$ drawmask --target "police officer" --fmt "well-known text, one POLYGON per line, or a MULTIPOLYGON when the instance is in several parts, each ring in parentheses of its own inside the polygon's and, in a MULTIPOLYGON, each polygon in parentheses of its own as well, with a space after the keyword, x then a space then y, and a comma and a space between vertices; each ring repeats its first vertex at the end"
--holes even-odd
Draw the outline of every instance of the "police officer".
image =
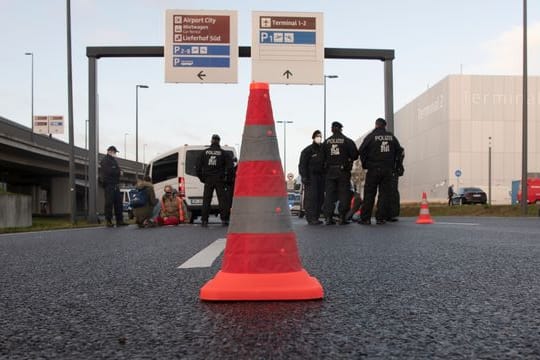
POLYGON ((359 149, 362 165, 367 171, 364 189, 364 203, 362 206, 360 224, 367 225, 371 224, 371 217, 376 195, 378 189, 380 200, 380 207, 377 212, 376 217, 377 224, 384 224, 387 218, 392 216, 391 212, 394 175, 396 161, 401 155, 402 149, 396 137, 390 132, 386 131, 386 121, 379 117, 375 122, 375 128, 371 133, 366 136, 359 149))
MULTIPOLYGON (((391 189, 389 197, 389 201, 390 205, 388 209, 388 213, 385 220, 390 222, 394 222, 398 221, 398 217, 400 213, 400 205, 399 182, 399 177, 403 176, 404 172, 404 167, 403 163, 404 159, 404 149, 401 147, 399 151, 400 155, 397 159, 392 174, 391 189)), ((379 212, 381 208, 380 201, 381 197, 379 195, 377 206, 377 211, 379 212)), ((376 214, 376 218, 379 218, 381 216, 376 214)))
POLYGON ((322 152, 325 171, 325 197, 323 209, 327 225, 334 225, 333 215, 336 200, 340 200, 338 208, 340 217, 339 224, 343 225, 351 223, 345 218, 350 206, 351 195, 350 186, 351 173, 353 162, 357 159, 359 154, 355 144, 352 140, 342 134, 343 125, 336 121, 331 124, 332 135, 324 141, 322 152))
POLYGON ((107 150, 107 155, 101 160, 100 165, 105 196, 105 200, 104 211, 107 227, 113 227, 112 218, 113 208, 117 226, 122 226, 127 225, 123 220, 123 216, 122 195, 119 186, 119 182, 121 171, 116 158, 118 151, 115 146, 109 146, 107 150))
POLYGON ((221 149, 220 144, 220 139, 219 135, 213 135, 211 139, 211 146, 205 149, 202 153, 197 166, 197 175, 204 184, 203 202, 201 218, 203 227, 207 227, 211 202, 214 191, 215 190, 217 194, 219 203, 221 221, 224 226, 229 225, 230 207, 227 194, 225 181, 227 177, 227 173, 231 171, 233 167, 232 158, 228 153, 221 149))
POLYGON ((315 130, 312 135, 312 144, 308 145, 301 153, 298 168, 303 186, 304 196, 304 206, 306 214, 306 219, 309 225, 319 225, 323 223, 319 219, 324 199, 324 189, 323 162, 321 150, 322 146, 322 138, 321 131, 315 130))

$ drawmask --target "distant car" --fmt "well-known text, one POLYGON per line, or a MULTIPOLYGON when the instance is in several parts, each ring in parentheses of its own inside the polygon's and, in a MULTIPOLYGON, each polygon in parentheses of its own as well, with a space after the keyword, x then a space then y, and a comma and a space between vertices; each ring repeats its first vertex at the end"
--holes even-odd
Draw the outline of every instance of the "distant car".
POLYGON ((485 192, 479 188, 475 187, 466 187, 458 189, 458 192, 453 195, 452 200, 452 205, 475 204, 487 204, 487 196, 485 192))
POLYGON ((293 192, 289 192, 288 195, 288 204, 290 211, 292 215, 297 215, 300 213, 301 209, 301 195, 298 193, 293 192))

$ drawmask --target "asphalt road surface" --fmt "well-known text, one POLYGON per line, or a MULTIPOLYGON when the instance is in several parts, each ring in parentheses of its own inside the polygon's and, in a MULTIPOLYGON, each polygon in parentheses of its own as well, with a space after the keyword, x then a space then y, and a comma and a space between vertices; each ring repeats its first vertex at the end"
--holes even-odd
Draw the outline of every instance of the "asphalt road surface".
POLYGON ((448 218, 435 218, 435 225, 416 225, 413 218, 406 218, 397 223, 380 226, 308 226, 298 219, 294 220, 303 267, 323 284, 325 295, 324 300, 291 302, 203 302, 198 299, 199 290, 221 267, 221 255, 205 268, 201 257, 220 253, 227 230, 215 223, 206 229, 196 225, 139 230, 134 226, 115 229, 102 228, 5 235, 0 235, 0 358, 13 359, 39 358, 58 359, 108 358, 115 359, 155 358, 160 359, 278 359, 501 358, 540 358, 540 220, 536 218, 448 218))

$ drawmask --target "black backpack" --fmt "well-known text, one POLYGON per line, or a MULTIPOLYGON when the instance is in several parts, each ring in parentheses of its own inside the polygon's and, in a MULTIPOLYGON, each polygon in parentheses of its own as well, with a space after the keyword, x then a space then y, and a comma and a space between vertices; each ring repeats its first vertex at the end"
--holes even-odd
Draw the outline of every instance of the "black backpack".
POLYGON ((133 208, 137 208, 145 206, 148 202, 148 197, 147 190, 144 188, 140 189, 136 189, 132 192, 132 196, 130 202, 131 207, 133 208))

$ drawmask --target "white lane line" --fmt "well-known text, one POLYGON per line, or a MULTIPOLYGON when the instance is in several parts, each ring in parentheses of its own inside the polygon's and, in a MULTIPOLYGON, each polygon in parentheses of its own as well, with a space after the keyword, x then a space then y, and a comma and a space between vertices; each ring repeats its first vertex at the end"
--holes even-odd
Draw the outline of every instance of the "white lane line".
POLYGON ((476 223, 461 223, 443 222, 437 222, 434 224, 449 225, 459 225, 472 226, 476 226, 480 224, 476 223))
POLYGON ((211 244, 189 259, 184 263, 178 267, 180 269, 193 268, 210 267, 218 256, 221 254, 225 247, 226 242, 226 238, 220 238, 215 241, 211 244))

